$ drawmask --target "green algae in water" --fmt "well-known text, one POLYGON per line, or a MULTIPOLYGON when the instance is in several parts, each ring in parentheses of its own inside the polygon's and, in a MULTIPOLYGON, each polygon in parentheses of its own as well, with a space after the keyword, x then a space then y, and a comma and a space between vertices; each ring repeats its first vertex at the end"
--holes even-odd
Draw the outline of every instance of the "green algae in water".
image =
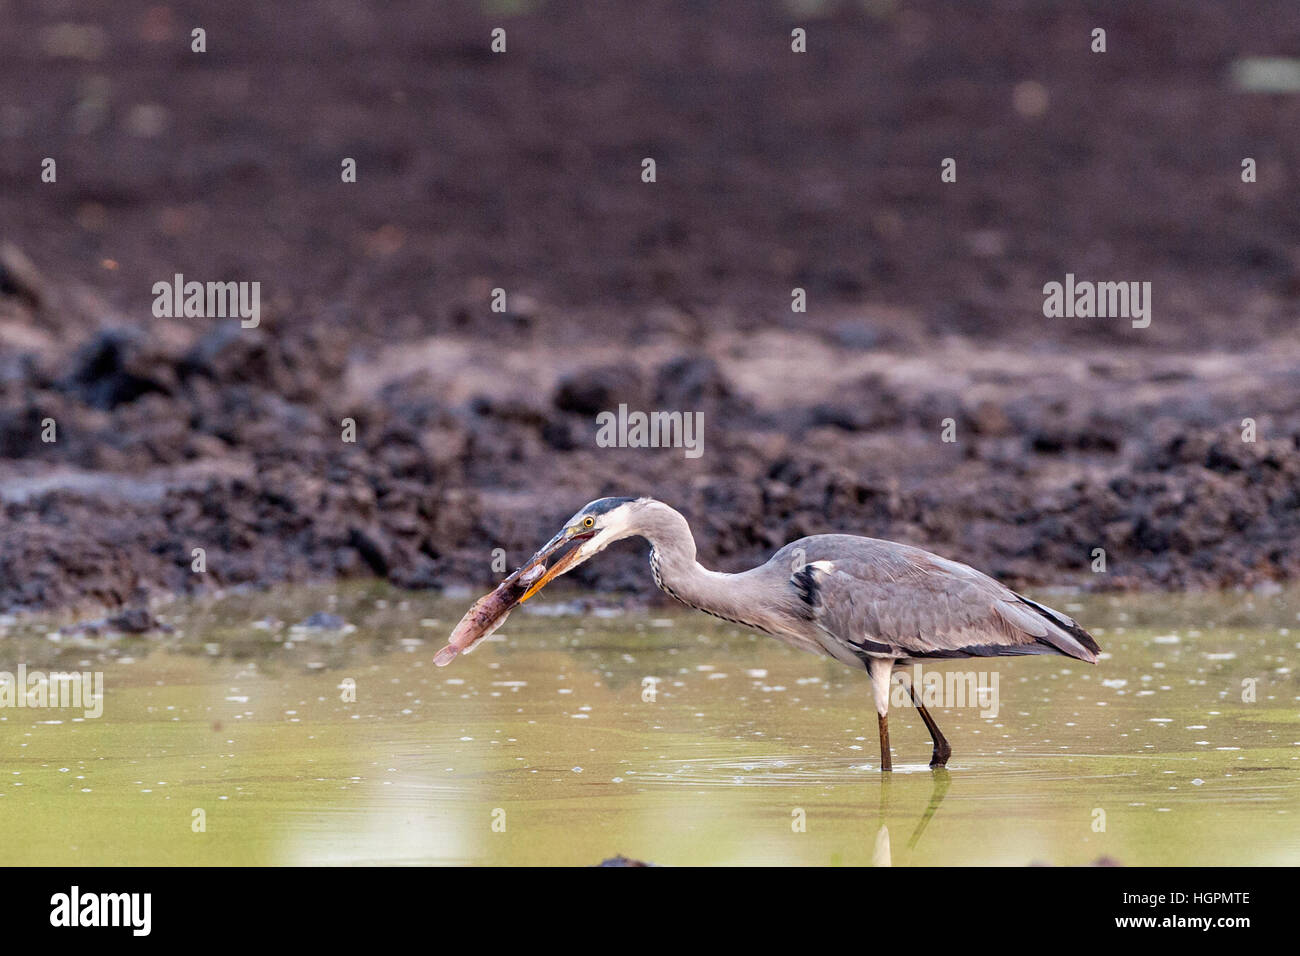
MULTIPOLYGON (((0 810, 5 864, 591 864, 618 853, 663 864, 962 865, 1086 864, 1104 858, 1130 865, 1300 864, 1300 623, 1295 593, 1053 598, 1096 634, 1106 653, 1099 666, 1050 657, 953 663, 937 670, 994 669, 999 677, 999 714, 984 719, 974 707, 935 710, 955 752, 946 774, 928 770, 929 738, 911 707, 891 713, 895 773, 879 774, 874 710, 865 676, 691 611, 572 615, 519 611, 499 634, 443 670, 431 658, 470 601, 438 599, 370 585, 241 596, 162 608, 175 633, 138 638, 59 636, 39 621, 7 622, 2 670, 102 671, 103 715, 93 720, 70 708, 0 708, 0 810), (323 609, 349 623, 346 628, 292 626, 323 609)), ((544 612, 564 611, 563 592, 552 590, 537 606, 544 612)))

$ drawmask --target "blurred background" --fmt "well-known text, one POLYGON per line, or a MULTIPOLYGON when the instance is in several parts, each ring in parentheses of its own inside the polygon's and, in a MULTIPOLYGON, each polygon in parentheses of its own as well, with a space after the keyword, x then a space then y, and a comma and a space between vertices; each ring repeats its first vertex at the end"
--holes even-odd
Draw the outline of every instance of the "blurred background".
MULTIPOLYGON (((117 606, 168 593, 374 575, 417 588, 493 581, 492 548, 519 564, 585 501, 603 494, 655 494, 691 518, 705 564, 737 570, 800 534, 837 529, 904 540, 957 557, 1016 584, 1071 583, 1090 588, 1272 587, 1300 572, 1300 61, 1300 9, 1291 1, 1155 0, 1141 4, 1050 2, 555 2, 89 3, 0 1, 0 478, 0 609, 117 606), (152 285, 179 273, 188 280, 261 282, 261 326, 243 330, 236 319, 154 318, 152 285), (705 413, 704 451, 597 448, 595 415, 628 407, 705 413), (1043 317, 1043 285, 1066 277, 1152 283, 1152 321, 1043 317), (791 30, 807 30, 807 53, 791 52, 791 30), (207 573, 191 572, 192 548, 206 549, 207 573), (940 182, 944 158, 957 159, 957 182, 940 182), (807 313, 791 312, 793 288, 806 290, 807 313), (193 28, 206 30, 206 53, 191 52, 193 28), (506 53, 490 52, 495 27, 506 30, 506 53), (340 180, 343 159, 356 159, 356 183, 340 180), (1090 51, 1096 27, 1106 29, 1107 52, 1090 51), (645 157, 656 160, 657 182, 640 180, 645 157), (356 444, 341 440, 343 419, 357 422, 356 444), (1242 159, 1255 160, 1257 182, 1242 182, 1242 159), (57 181, 41 181, 46 157, 57 160, 57 181), (958 441, 939 440, 951 417, 958 441)), ((652 590, 641 547, 629 542, 574 576, 606 589, 652 590)))

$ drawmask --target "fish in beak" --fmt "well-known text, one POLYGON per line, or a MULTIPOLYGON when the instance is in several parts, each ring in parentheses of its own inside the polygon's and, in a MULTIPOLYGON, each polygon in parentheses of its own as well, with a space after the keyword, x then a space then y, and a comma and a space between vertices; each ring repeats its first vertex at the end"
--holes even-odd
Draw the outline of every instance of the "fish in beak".
POLYGON ((527 562, 502 581, 497 588, 477 601, 466 613, 451 634, 448 644, 435 655, 434 661, 437 666, 446 666, 462 651, 467 652, 496 631, 504 622, 510 611, 537 593, 551 581, 585 560, 580 543, 593 536, 594 532, 573 533, 569 528, 554 537, 527 562), (580 542, 566 552, 548 569, 547 563, 556 554, 575 542, 580 542))

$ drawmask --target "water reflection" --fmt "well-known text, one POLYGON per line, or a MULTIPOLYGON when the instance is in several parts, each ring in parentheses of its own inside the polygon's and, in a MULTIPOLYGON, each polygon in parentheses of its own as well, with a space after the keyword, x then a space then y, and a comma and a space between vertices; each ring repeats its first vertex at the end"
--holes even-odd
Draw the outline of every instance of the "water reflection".
MULTIPOLYGON (((896 778, 888 774, 881 774, 879 804, 879 823, 871 859, 873 866, 893 866, 888 824, 887 820, 906 816, 920 806, 918 802, 901 809, 896 806, 896 778)), ((930 772, 932 784, 925 807, 921 810, 907 844, 908 851, 915 851, 927 826, 941 805, 951 785, 951 775, 946 768, 932 768, 930 772)), ((916 795, 909 792, 908 797, 916 795)))

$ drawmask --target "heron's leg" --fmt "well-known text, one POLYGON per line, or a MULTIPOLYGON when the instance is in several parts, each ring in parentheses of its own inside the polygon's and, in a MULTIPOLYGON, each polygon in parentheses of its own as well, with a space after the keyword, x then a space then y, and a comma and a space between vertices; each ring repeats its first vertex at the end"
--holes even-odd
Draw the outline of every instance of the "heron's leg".
POLYGON ((889 739, 887 716, 889 701, 889 687, 894 663, 892 659, 871 658, 868 662, 867 669, 873 685, 873 692, 878 712, 878 718, 881 753, 881 771, 892 771, 892 763, 889 739))
POLYGON ((878 714, 879 733, 881 754, 881 771, 892 771, 891 751, 889 739, 887 716, 886 714, 878 714))
POLYGON ((934 747, 930 767, 944 767, 951 755, 951 748, 932 717, 919 698, 913 684, 909 681, 909 689, 911 698, 928 730, 932 738, 934 747))

